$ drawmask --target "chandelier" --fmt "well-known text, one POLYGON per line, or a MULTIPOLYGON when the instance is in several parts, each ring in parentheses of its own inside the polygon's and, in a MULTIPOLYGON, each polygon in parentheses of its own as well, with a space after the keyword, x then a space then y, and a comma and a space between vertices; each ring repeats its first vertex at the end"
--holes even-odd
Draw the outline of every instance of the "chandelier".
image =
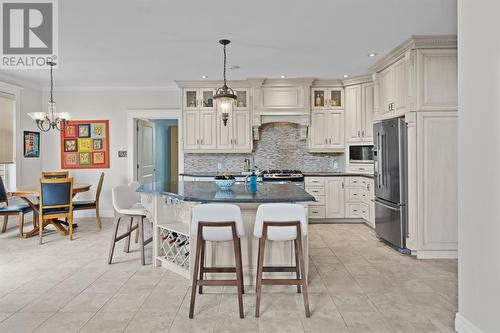
POLYGON ((48 108, 48 112, 38 112, 28 113, 29 116, 36 122, 37 126, 41 131, 46 132, 52 129, 60 130, 65 125, 67 121, 70 117, 69 113, 56 113, 56 107, 55 102, 53 98, 53 66, 57 64, 52 61, 46 63, 50 66, 50 99, 48 108))
POLYGON ((230 114, 232 111, 233 105, 237 98, 236 94, 232 89, 227 86, 226 73, 226 47, 230 42, 230 40, 223 39, 218 42, 223 45, 223 86, 217 89, 214 98, 217 106, 217 110, 221 113, 224 126, 227 126, 227 122, 230 114))

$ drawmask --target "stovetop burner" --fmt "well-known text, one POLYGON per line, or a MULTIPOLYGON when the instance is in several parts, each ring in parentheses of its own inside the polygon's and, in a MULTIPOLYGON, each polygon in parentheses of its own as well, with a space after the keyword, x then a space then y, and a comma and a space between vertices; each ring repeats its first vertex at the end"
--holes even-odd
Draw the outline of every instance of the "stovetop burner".
POLYGON ((303 173, 299 170, 286 170, 288 169, 281 170, 277 170, 271 169, 273 170, 265 170, 261 172, 262 178, 264 180, 282 180, 299 181, 303 181, 304 177, 303 173))

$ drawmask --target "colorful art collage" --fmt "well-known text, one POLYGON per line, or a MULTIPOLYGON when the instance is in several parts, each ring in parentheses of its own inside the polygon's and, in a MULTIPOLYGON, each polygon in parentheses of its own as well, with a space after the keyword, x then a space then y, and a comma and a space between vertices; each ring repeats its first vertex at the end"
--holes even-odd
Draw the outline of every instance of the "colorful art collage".
POLYGON ((72 168, 109 168, 109 121, 105 120, 91 120, 87 121, 70 121, 66 124, 61 132, 61 166, 63 169, 72 168))

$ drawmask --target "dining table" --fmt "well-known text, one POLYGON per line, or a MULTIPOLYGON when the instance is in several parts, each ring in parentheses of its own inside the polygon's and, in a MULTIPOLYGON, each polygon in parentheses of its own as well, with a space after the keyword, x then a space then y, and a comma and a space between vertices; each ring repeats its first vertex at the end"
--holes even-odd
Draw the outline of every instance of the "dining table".
MULTIPOLYGON (((38 223, 38 214, 36 213, 38 209, 38 199, 40 195, 40 184, 35 185, 20 186, 13 188, 8 191, 9 195, 14 197, 18 197, 25 201, 33 210, 34 217, 33 220, 33 229, 26 233, 24 233, 24 237, 27 238, 32 237, 38 235, 39 231, 38 223)), ((52 224, 60 234, 64 236, 68 234, 67 225, 69 224, 65 221, 54 219, 43 220, 43 228, 50 224, 52 224)), ((79 193, 85 192, 90 190, 91 186, 90 184, 82 183, 73 183, 73 196, 79 193)), ((73 224, 73 228, 77 225, 73 224)))

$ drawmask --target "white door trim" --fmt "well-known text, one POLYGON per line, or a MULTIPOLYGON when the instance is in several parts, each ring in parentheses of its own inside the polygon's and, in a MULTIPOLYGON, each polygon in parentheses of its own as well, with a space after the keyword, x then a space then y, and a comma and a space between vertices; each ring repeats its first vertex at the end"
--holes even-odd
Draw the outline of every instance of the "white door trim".
POLYGON ((179 173, 184 173, 184 161, 183 140, 182 115, 181 109, 127 109, 127 145, 129 154, 127 157, 127 177, 129 182, 135 179, 136 172, 135 163, 136 158, 135 154, 136 150, 135 148, 137 135, 135 128, 135 119, 177 119, 178 123, 178 133, 179 137, 178 158, 179 163, 178 168, 179 173))

